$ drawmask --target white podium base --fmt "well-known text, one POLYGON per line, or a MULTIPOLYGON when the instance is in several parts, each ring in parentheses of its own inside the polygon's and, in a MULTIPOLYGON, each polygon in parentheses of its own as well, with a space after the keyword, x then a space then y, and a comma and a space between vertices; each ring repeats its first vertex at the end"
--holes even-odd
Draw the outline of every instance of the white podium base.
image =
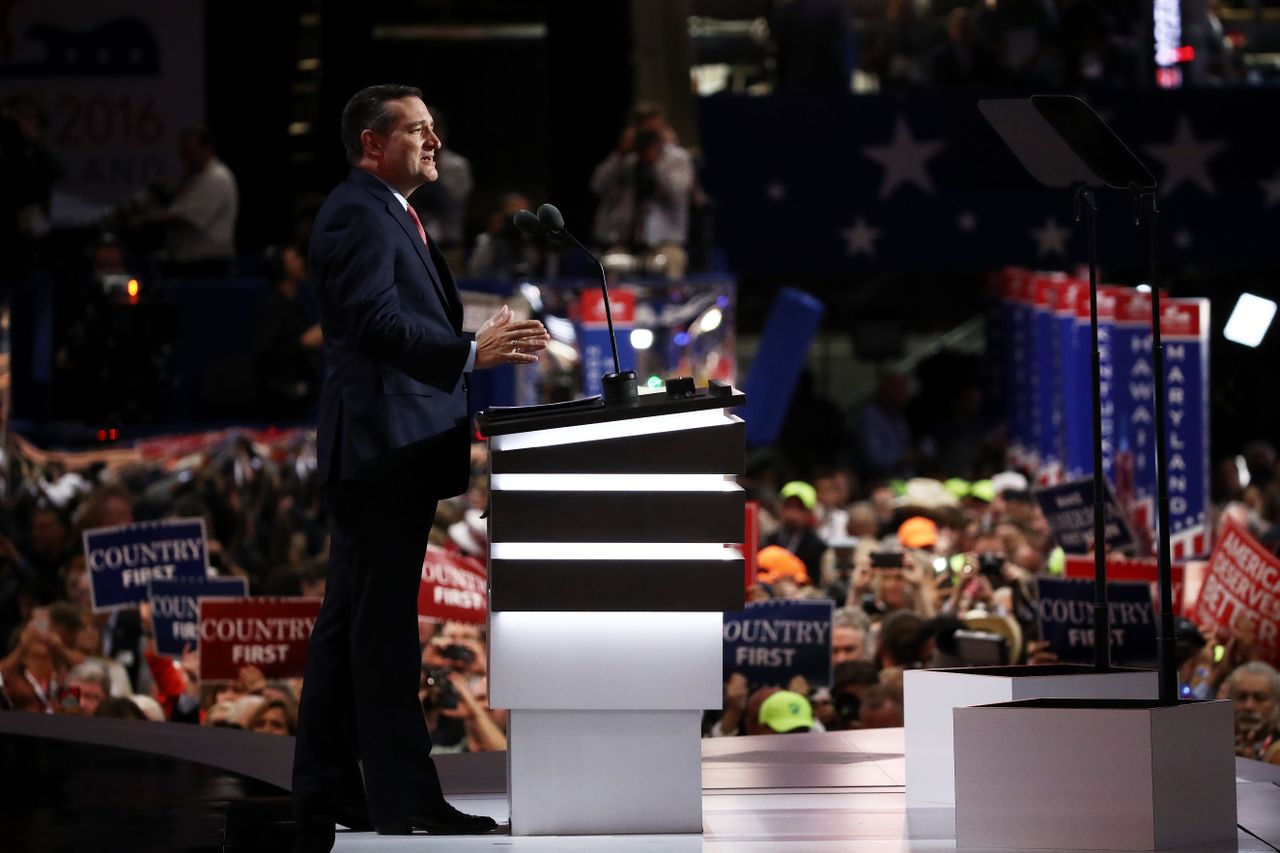
POLYGON ((702 833, 700 711, 600 711, 511 709, 508 726, 510 745, 508 768, 512 835, 661 834, 702 833))
POLYGON ((1041 700, 955 709, 956 846, 982 848, 1037 848, 1149 850, 1235 840, 1237 836, 1233 711, 1230 701, 1189 702, 1166 708, 1138 701, 1041 700))
POLYGON ((1058 665, 1050 666, 995 667, 906 671, 904 679, 904 700, 906 795, 908 808, 955 806, 952 710, 957 707, 1040 698, 1154 699, 1158 694, 1158 679, 1155 671, 1129 669, 1100 673, 1086 665, 1058 665))

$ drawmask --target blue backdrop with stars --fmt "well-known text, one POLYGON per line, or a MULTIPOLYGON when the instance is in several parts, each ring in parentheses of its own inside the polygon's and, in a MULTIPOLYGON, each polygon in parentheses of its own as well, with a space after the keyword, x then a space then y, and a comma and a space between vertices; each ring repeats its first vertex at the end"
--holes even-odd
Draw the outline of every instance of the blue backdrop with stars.
MULTIPOLYGON (((826 274, 875 268, 918 269, 980 268, 1006 264, 1056 267, 1085 259, 1085 237, 1074 224, 1069 194, 1035 184, 981 116, 977 100, 1007 93, 911 93, 865 96, 716 96, 699 101, 704 185, 716 205, 717 241, 726 249, 732 269, 766 275, 826 274)), ((1200 264, 1241 268, 1280 263, 1280 149, 1265 117, 1280 114, 1280 93, 1244 90, 1227 92, 1111 92, 1083 96, 1155 175, 1160 185, 1162 265, 1200 264)), ((1124 193, 1103 193, 1100 198, 1100 257, 1103 264, 1146 265, 1146 235, 1133 227, 1131 202, 1124 193)))

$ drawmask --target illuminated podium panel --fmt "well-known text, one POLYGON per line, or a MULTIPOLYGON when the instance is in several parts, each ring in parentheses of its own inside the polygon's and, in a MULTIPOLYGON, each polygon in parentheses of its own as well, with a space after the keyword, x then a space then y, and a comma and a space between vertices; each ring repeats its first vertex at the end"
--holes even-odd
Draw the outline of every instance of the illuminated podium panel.
POLYGON ((719 385, 680 399, 654 393, 621 403, 485 412, 478 423, 490 442, 490 700, 493 707, 509 709, 509 792, 513 835, 701 833, 701 725, 702 710, 722 705, 722 612, 742 609, 744 495, 734 478, 744 470, 745 424, 726 410, 744 403, 741 393, 719 385))

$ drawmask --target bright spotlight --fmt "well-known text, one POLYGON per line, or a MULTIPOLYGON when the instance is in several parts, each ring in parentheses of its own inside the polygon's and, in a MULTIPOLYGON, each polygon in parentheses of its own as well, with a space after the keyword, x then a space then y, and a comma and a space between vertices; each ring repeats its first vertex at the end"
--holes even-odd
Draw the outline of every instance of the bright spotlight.
POLYGON ((653 332, 648 329, 638 328, 632 330, 630 334, 630 341, 633 348, 637 350, 646 350, 652 346, 654 338, 653 332))
POLYGON ((1277 305, 1274 301, 1247 293, 1242 293, 1237 302, 1225 326, 1224 335, 1228 340, 1250 347, 1257 347, 1265 335, 1276 313, 1277 305))
POLYGON ((715 330, 721 324, 722 318, 722 313, 720 309, 713 307, 706 312, 702 317, 699 325, 701 333, 706 333, 715 330))
POLYGON ((1152 289, 1150 285, 1145 283, 1141 283, 1136 286, 1136 291, 1140 293, 1150 293, 1152 289))

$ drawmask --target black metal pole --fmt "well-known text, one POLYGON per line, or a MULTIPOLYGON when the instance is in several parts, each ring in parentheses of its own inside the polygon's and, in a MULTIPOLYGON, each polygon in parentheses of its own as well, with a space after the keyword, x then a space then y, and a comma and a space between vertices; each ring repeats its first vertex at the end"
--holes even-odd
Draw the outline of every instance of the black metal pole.
POLYGON ((1088 251, 1090 294, 1090 314, 1092 353, 1092 405, 1094 450, 1093 469, 1094 549, 1095 571, 1095 601, 1093 606, 1095 657, 1095 669, 1106 672, 1110 667, 1110 624, 1108 598, 1106 585, 1105 486, 1103 467, 1102 406, 1101 393, 1101 365, 1098 324, 1097 245, 1096 223, 1097 217, 1096 197, 1087 187, 1081 186, 1076 188, 1075 203, 1076 220, 1080 219, 1083 210, 1088 218, 1088 251))
POLYGON ((1178 699, 1175 621, 1171 574, 1168 483, 1166 473, 1166 399, 1162 341, 1160 325, 1160 292, 1157 263, 1157 227, 1158 209, 1154 193, 1140 195, 1140 203, 1148 217, 1149 259, 1149 282, 1151 289, 1152 321, 1152 352, 1155 430, 1155 452, 1154 469, 1157 488, 1156 536, 1160 607, 1159 638, 1159 700, 1162 705, 1174 705, 1178 699))

